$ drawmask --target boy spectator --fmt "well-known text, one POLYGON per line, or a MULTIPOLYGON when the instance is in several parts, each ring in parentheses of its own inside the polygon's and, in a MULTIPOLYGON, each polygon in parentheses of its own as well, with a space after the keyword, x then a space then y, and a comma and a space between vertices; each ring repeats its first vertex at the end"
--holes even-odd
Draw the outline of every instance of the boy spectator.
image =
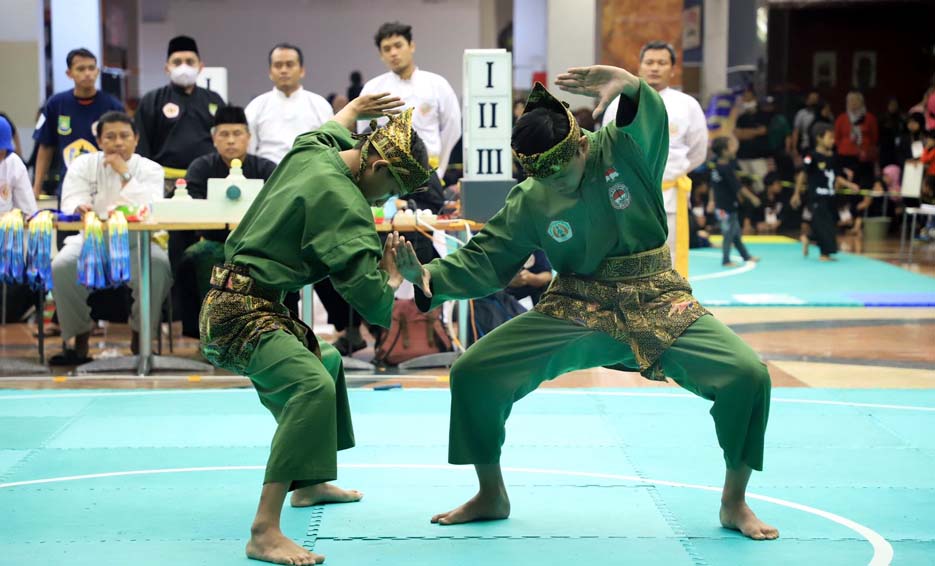
POLYGON ((95 54, 84 48, 70 50, 66 58, 67 68, 66 75, 74 81, 74 89, 54 94, 42 108, 33 136, 37 148, 33 189, 36 196, 40 196, 43 183, 50 172, 55 179, 56 192, 60 193, 61 182, 74 159, 83 154, 98 152, 98 147, 92 125, 107 111, 124 111, 123 105, 111 95, 97 90, 96 83, 100 73, 95 54), (55 172, 50 169, 55 158, 55 152, 61 157, 61 168, 55 172))

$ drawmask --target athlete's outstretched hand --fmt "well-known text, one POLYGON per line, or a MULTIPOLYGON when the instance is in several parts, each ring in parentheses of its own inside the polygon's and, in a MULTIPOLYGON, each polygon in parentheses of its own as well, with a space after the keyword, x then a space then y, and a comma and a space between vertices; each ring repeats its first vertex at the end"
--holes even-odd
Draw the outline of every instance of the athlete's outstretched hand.
POLYGON ((400 236, 398 232, 394 232, 389 234, 385 243, 383 251, 383 256, 378 266, 388 274, 388 284, 394 291, 399 288, 403 280, 402 276, 398 269, 396 259, 396 252, 400 241, 405 241, 404 237, 400 236))
POLYGON ((592 66, 571 68, 557 77, 555 82, 561 90, 575 94, 598 98, 598 104, 593 114, 595 118, 602 114, 611 101, 619 95, 627 84, 638 84, 639 79, 624 69, 605 65, 596 65, 592 66))
POLYGON ((431 279, 430 273, 421 264, 410 242, 404 240, 397 245, 395 257, 396 256, 397 267, 404 278, 420 288, 427 298, 432 296, 430 283, 431 279))

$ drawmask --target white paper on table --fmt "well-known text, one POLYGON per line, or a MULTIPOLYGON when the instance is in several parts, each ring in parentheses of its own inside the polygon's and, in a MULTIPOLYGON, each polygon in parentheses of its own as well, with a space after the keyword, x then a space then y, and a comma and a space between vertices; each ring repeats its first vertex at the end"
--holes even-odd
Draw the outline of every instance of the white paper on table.
POLYGON ((449 244, 449 240, 446 236, 446 232, 443 230, 433 230, 433 245, 439 256, 443 258, 447 256, 450 251, 448 246, 449 244))
POLYGON ((912 198, 920 198, 922 183, 924 175, 924 165, 919 162, 912 162, 906 161, 902 175, 901 192, 901 196, 912 198))
POLYGON ((403 300, 414 300, 414 288, 413 284, 408 281, 403 281, 399 288, 395 291, 395 298, 403 300))

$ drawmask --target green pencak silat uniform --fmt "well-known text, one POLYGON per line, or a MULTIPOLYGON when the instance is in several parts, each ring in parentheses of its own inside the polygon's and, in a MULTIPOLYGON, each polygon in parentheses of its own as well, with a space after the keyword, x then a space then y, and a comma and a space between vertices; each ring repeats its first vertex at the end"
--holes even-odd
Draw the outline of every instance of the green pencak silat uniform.
POLYGON ((336 479, 336 451, 355 445, 340 354, 330 345, 317 339, 308 327, 293 318, 281 303, 283 294, 329 277, 338 291, 371 323, 389 327, 394 297, 385 273, 377 267, 383 250, 374 226, 371 209, 338 152, 353 148, 355 141, 348 130, 332 120, 316 131, 303 134, 264 186, 244 218, 225 244, 225 265, 213 268, 212 287, 201 308, 200 327, 203 354, 216 366, 250 377, 263 403, 278 422, 264 482, 289 482, 291 489, 336 479))
MULTIPOLYGON (((513 188, 503 208, 463 249, 425 266, 431 274, 432 301, 417 291, 417 301, 423 310, 448 300, 485 296, 508 285, 533 250, 542 249, 559 275, 534 309, 498 327, 466 351, 450 372, 452 399, 449 460, 452 464, 490 464, 498 462, 505 437, 505 422, 514 403, 546 381, 569 371, 600 366, 640 371, 648 379, 664 380, 666 374, 687 390, 714 402, 711 412, 727 465, 733 469, 743 464, 762 470, 764 436, 768 418, 770 381, 766 368, 752 349, 695 301, 688 283, 672 269, 666 245, 667 225, 660 186, 667 156, 668 132, 666 109, 657 93, 642 80, 639 86, 624 91, 616 122, 589 136, 590 149, 582 182, 577 189, 555 190, 531 177, 513 188)), ((568 140, 578 133, 573 127, 568 140)))

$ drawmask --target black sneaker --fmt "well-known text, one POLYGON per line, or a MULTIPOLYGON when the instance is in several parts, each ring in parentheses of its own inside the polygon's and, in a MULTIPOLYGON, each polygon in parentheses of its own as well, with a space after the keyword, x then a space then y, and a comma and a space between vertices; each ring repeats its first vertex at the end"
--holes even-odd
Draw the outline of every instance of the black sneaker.
POLYGON ((362 338, 359 338, 352 343, 350 343, 347 336, 342 336, 335 340, 332 344, 343 357, 348 356, 359 350, 366 348, 367 344, 362 338))

